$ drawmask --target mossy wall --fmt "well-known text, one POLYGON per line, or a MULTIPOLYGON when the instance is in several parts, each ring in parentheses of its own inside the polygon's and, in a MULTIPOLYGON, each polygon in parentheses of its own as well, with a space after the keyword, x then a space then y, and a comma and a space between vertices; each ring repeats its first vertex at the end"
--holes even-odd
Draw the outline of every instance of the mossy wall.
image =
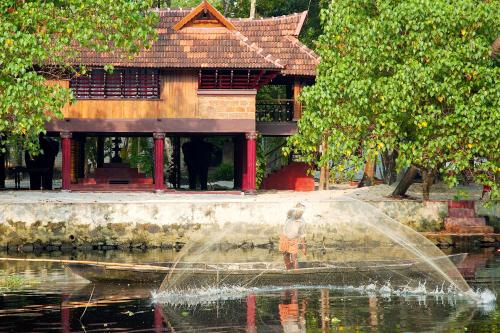
MULTIPOLYGON (((0 248, 27 250, 61 250, 97 248, 101 249, 132 248, 171 248, 188 243, 213 244, 227 248, 266 247, 276 246, 279 236, 279 231, 286 218, 287 211, 294 206, 296 202, 254 202, 230 200, 226 201, 170 202, 126 203, 56 203, 52 202, 0 204, 0 248)), ((305 217, 308 243, 314 246, 323 246, 341 241, 365 242, 370 226, 366 223, 372 220, 392 218, 418 231, 436 231, 442 229, 447 207, 445 202, 384 201, 380 202, 363 202, 351 200, 306 202, 305 217), (338 232, 352 226, 352 233, 338 232)))

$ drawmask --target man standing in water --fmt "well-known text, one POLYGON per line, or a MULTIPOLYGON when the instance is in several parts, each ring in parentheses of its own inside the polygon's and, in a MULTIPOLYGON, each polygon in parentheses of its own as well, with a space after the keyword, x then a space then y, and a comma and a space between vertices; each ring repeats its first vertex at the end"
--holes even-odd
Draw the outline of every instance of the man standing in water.
POLYGON ((288 211, 287 215, 287 219, 281 230, 279 244, 279 251, 283 253, 284 262, 286 269, 299 269, 298 258, 299 240, 302 246, 302 252, 305 257, 306 253, 306 249, 303 214, 305 206, 299 202, 295 207, 288 211))

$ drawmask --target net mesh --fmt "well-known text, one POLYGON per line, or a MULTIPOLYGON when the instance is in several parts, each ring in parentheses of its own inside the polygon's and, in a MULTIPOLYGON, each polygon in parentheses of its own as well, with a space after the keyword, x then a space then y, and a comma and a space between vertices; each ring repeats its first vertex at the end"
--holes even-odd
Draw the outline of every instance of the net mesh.
POLYGON ((182 248, 158 291, 158 295, 197 290, 228 290, 267 289, 289 287, 311 288, 318 287, 341 288, 372 288, 380 292, 397 293, 456 293, 472 298, 474 294, 456 267, 456 263, 463 259, 463 255, 447 256, 424 236, 383 213, 370 204, 350 198, 341 198, 334 203, 328 202, 299 205, 292 203, 277 210, 275 224, 263 224, 257 219, 232 223, 203 225, 189 236, 189 242, 182 248), (290 223, 294 225, 291 230, 285 226, 290 223))

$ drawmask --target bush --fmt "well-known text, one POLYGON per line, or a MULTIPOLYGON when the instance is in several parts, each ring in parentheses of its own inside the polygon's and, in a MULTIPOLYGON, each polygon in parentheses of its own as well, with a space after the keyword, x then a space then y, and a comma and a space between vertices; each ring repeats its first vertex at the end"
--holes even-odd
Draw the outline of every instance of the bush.
POLYGON ((232 164, 226 163, 222 163, 215 169, 210 177, 212 181, 216 181, 223 180, 228 181, 233 180, 234 176, 234 167, 232 164))

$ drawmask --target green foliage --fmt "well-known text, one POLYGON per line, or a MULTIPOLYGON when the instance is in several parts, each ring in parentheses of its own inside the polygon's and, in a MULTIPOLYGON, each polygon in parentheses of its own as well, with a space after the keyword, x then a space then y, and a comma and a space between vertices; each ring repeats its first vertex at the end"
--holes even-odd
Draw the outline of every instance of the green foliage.
POLYGON ((307 106, 299 125, 300 134, 289 139, 289 151, 293 148, 307 161, 325 165, 333 160, 334 172, 342 172, 346 169, 358 170, 366 160, 386 151, 398 151, 397 164, 399 168, 415 165, 428 174, 442 174, 449 185, 456 185, 459 173, 471 168, 476 181, 493 186, 492 196, 498 196, 498 189, 495 185, 500 169, 500 91, 498 81, 500 70, 491 54, 491 46, 497 35, 497 23, 500 19, 497 2, 487 0, 479 1, 467 0, 451 3, 445 0, 409 0, 404 2, 392 0, 363 0, 359 1, 337 0, 321 13, 324 31, 318 42, 318 52, 322 59, 316 84, 303 90, 302 99, 307 106), (329 142, 326 151, 318 152, 322 140, 329 142))
POLYGON ((125 57, 137 52, 153 40, 155 36, 154 26, 158 15, 150 11, 151 1, 123 0, 110 1, 100 0, 42 1, 27 1, 5 0, 0 3, 0 46, 3 50, 0 54, 0 133, 4 134, 3 143, 16 140, 22 136, 25 148, 35 152, 38 148, 37 135, 44 131, 45 121, 62 116, 61 109, 65 104, 72 101, 72 95, 69 89, 56 85, 48 85, 46 79, 58 79, 85 72, 85 68, 77 68, 71 63, 77 54, 77 46, 94 50, 112 52, 118 51, 125 57))
POLYGON ((211 182, 223 180, 225 181, 229 181, 234 179, 234 168, 232 164, 228 163, 221 163, 210 175, 209 177, 211 182))
POLYGON ((259 188, 265 175, 266 169, 266 155, 265 157, 263 138, 261 135, 258 135, 257 141, 256 162, 256 187, 259 188))
POLYGON ((470 200, 470 198, 469 194, 465 191, 460 189, 461 190, 457 190, 457 192, 453 197, 453 198, 455 201, 466 200, 470 200))
POLYGON ((278 99, 287 99, 287 95, 286 86, 284 85, 266 85, 264 86, 258 90, 257 97, 256 95, 257 100, 265 100, 263 101, 278 99))
MULTIPOLYGON (((152 139, 147 137, 142 137, 138 138, 130 138, 130 140, 127 151, 127 157, 126 162, 128 162, 131 167, 138 168, 139 171, 144 173, 150 178, 153 174, 154 168, 153 161, 154 151, 152 139)), ((164 165, 168 167, 168 158, 167 154, 164 154, 164 165)))
MULTIPOLYGON (((160 1, 161 4, 160 7, 181 8, 193 8, 199 5, 202 2, 199 0, 168 0, 166 1, 160 1)), ((225 1, 219 0, 211 0, 213 1, 209 1, 211 5, 215 7, 220 10, 223 8, 223 2, 225 1)))

